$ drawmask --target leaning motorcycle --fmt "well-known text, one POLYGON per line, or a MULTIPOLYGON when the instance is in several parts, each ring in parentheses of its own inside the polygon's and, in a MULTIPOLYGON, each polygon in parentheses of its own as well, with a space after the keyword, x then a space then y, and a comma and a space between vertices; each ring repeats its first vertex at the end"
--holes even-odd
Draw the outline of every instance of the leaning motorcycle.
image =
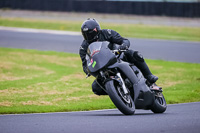
POLYGON ((158 87, 154 84, 150 84, 144 77, 140 70, 132 63, 124 62, 119 56, 126 50, 111 50, 108 48, 109 42, 104 42, 94 42, 90 44, 88 48, 86 57, 87 63, 87 67, 89 74, 93 76, 98 79, 98 83, 105 92, 107 93, 114 104, 123 114, 128 115, 132 115, 135 113, 135 109, 140 109, 151 110, 155 113, 162 113, 166 111, 167 105, 164 97, 162 93, 162 88, 158 87))

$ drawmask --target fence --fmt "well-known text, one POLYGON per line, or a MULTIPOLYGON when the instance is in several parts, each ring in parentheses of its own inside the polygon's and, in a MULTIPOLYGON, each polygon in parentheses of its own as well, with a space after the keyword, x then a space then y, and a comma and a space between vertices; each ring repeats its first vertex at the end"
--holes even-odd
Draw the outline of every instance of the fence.
POLYGON ((92 0, 94 1, 88 0, 0 0, 0 8, 22 9, 29 10, 53 11, 66 11, 71 12, 69 11, 78 12, 86 12, 107 13, 127 14, 142 15, 149 15, 166 16, 187 17, 200 17, 200 2, 198 2, 198 0, 191 2, 167 2, 139 1, 125 1, 103 0, 92 0))

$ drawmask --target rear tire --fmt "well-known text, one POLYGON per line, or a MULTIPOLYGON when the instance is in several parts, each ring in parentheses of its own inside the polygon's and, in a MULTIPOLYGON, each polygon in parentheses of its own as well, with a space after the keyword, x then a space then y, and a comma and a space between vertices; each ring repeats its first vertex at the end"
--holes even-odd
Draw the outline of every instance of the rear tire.
POLYGON ((109 81, 105 84, 105 85, 107 92, 110 98, 115 105, 123 114, 128 115, 133 115, 135 111, 135 105, 130 95, 131 94, 125 95, 123 95, 123 91, 119 91, 121 90, 120 87, 119 83, 115 81, 111 80, 109 81))
POLYGON ((153 105, 151 109, 153 111, 151 112, 158 113, 162 113, 166 111, 167 105, 164 97, 162 93, 160 92, 159 91, 159 96, 155 96, 155 100, 153 105))

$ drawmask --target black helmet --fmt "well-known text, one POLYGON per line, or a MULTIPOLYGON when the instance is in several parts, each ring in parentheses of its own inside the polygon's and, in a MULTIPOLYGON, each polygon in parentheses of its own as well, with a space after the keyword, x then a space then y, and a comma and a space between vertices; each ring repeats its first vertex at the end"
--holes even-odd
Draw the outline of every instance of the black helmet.
POLYGON ((98 39, 98 35, 101 29, 99 24, 95 19, 89 18, 85 21, 84 21, 81 27, 81 31, 84 38, 84 39, 90 43, 97 40, 98 39))

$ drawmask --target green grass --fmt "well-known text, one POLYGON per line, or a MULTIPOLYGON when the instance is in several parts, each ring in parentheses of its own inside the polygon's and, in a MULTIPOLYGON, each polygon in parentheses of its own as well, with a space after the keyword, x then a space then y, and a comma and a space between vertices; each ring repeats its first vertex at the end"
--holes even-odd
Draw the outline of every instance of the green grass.
MULTIPOLYGON (((91 84, 95 78, 91 77, 85 80, 85 74, 82 72, 81 61, 77 54, 72 54, 59 52, 45 51, 28 50, 5 48, 0 48, 0 114, 18 113, 49 112, 72 111, 106 109, 116 108, 108 97, 109 96, 98 96, 94 95, 91 89, 91 84)), ((157 84, 164 88, 164 93, 167 103, 174 103, 193 102, 200 101, 200 64, 185 63, 171 62, 159 60, 147 60, 152 72, 160 78, 157 84)))
MULTIPOLYGON (((101 27, 104 29, 111 29, 115 30, 125 37, 146 38, 162 39, 173 40, 195 41, 200 41, 200 28, 196 27, 185 27, 165 26, 150 25, 136 24, 117 24, 113 23, 101 23, 101 27)), ((47 20, 28 19, 14 18, 0 18, 0 26, 19 27, 27 28, 46 29, 58 30, 71 31, 76 31, 80 32, 80 28, 82 24, 82 22, 76 21, 67 21, 47 20)))

